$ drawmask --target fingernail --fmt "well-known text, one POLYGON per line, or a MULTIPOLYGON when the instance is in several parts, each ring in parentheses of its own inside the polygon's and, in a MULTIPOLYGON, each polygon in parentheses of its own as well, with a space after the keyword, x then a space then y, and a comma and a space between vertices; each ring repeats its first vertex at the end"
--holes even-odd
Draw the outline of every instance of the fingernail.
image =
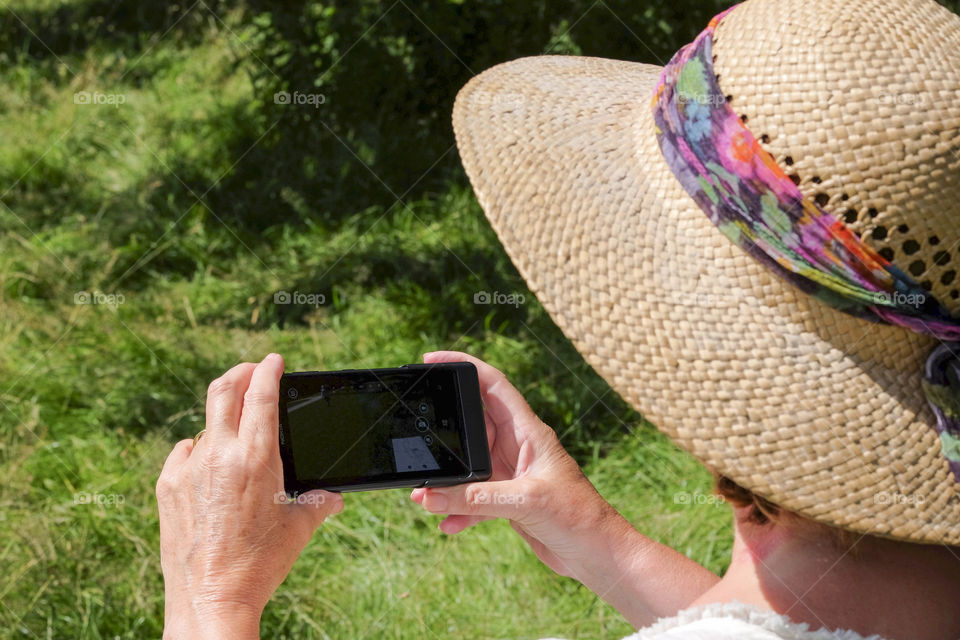
POLYGON ((264 361, 268 361, 267 360, 280 358, 280 355, 276 353, 269 353, 264 359, 264 361))
POLYGON ((322 494, 322 504, 329 506, 330 510, 328 514, 332 515, 340 512, 343 508, 343 502, 342 495, 337 493, 323 491, 322 494))
POLYGON ((441 512, 447 509, 449 502, 448 497, 442 494, 429 492, 426 496, 425 501, 425 505, 428 510, 434 512, 441 512))
POLYGON ((424 360, 429 356, 437 352, 433 351, 430 351, 432 352, 426 352, 422 354, 422 359, 424 360))

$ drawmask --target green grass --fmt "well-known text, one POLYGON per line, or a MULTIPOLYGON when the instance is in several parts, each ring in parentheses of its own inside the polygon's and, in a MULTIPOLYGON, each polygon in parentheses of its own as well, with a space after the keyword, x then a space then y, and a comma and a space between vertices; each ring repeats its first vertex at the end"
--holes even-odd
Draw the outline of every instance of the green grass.
MULTIPOLYGON (((426 350, 454 348, 471 352, 503 369, 586 469, 600 491, 646 533, 673 546, 716 571, 723 571, 730 546, 729 512, 721 506, 675 504, 677 492, 710 492, 711 476, 627 407, 580 358, 519 279, 462 179, 453 178, 447 189, 389 208, 319 211, 293 193, 280 193, 300 218, 274 221, 262 205, 205 196, 209 187, 235 174, 234 162, 255 142, 261 158, 284 158, 285 148, 262 135, 270 129, 248 77, 251 61, 238 37, 243 28, 207 19, 187 43, 174 32, 148 47, 113 42, 61 55, 72 74, 47 60, 22 59, 0 70, 0 137, 0 417, 0 637, 138 638, 159 636, 163 624, 154 481, 172 443, 201 429, 206 383, 236 362, 279 351, 291 369, 388 366, 417 361, 426 350), (528 302, 518 308, 473 305, 478 290, 523 292, 528 302), (327 301, 322 307, 274 305, 276 290, 322 293, 327 301), (120 107, 74 104, 74 93, 94 90, 126 96, 120 107), (79 291, 124 296, 117 306, 74 304, 79 291), (124 497, 121 505, 76 504, 80 493, 124 497)), ((631 630, 622 618, 590 592, 542 567, 506 523, 486 523, 451 539, 435 530, 439 520, 410 503, 405 490, 347 495, 347 509, 322 527, 264 614, 264 637, 332 638, 537 637, 617 638, 631 630)), ((40 11, 52 2, 19 2, 15 7, 40 11)))

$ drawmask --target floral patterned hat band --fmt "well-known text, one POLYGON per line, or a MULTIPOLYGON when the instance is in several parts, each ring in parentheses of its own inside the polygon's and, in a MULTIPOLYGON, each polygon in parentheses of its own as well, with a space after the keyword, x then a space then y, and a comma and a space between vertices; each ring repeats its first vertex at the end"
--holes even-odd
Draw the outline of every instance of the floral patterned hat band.
POLYGON ((680 183, 718 229, 735 244, 789 283, 836 309, 867 320, 901 326, 914 332, 930 335, 942 342, 929 356, 924 371, 924 392, 936 417, 942 450, 956 479, 960 482, 960 323, 943 304, 908 275, 860 240, 841 220, 805 196, 751 132, 728 103, 713 70, 712 39, 717 25, 736 5, 717 15, 694 41, 677 52, 663 70, 652 103, 658 141, 664 160, 680 183))

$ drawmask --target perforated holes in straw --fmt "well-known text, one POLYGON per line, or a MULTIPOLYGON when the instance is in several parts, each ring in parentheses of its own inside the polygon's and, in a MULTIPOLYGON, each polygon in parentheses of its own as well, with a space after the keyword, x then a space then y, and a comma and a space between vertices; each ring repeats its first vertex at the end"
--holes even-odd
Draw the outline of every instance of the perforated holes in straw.
POLYGON ((932 352, 925 366, 924 392, 937 419, 942 451, 956 479, 960 481, 960 341, 960 324, 931 293, 861 240, 842 221, 823 209, 819 202, 804 197, 796 183, 760 145, 722 93, 713 70, 711 45, 714 28, 733 7, 715 17, 694 41, 679 51, 664 68, 652 104, 660 149, 673 174, 717 228, 734 243, 791 284, 839 310, 875 322, 886 322, 947 341, 932 352))

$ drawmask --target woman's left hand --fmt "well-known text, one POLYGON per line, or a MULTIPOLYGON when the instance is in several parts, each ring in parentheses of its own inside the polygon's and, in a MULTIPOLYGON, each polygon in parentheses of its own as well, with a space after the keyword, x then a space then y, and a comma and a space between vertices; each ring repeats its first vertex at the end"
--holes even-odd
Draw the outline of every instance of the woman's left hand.
POLYGON ((156 486, 160 518, 161 562, 165 583, 165 638, 211 637, 258 638, 260 615, 270 597, 286 576, 313 533, 326 517, 344 508, 341 495, 317 490, 302 495, 293 504, 286 500, 279 449, 278 392, 284 362, 278 354, 270 354, 260 364, 241 363, 210 384, 206 404, 206 431, 195 446, 192 440, 179 441, 167 459, 156 486))

